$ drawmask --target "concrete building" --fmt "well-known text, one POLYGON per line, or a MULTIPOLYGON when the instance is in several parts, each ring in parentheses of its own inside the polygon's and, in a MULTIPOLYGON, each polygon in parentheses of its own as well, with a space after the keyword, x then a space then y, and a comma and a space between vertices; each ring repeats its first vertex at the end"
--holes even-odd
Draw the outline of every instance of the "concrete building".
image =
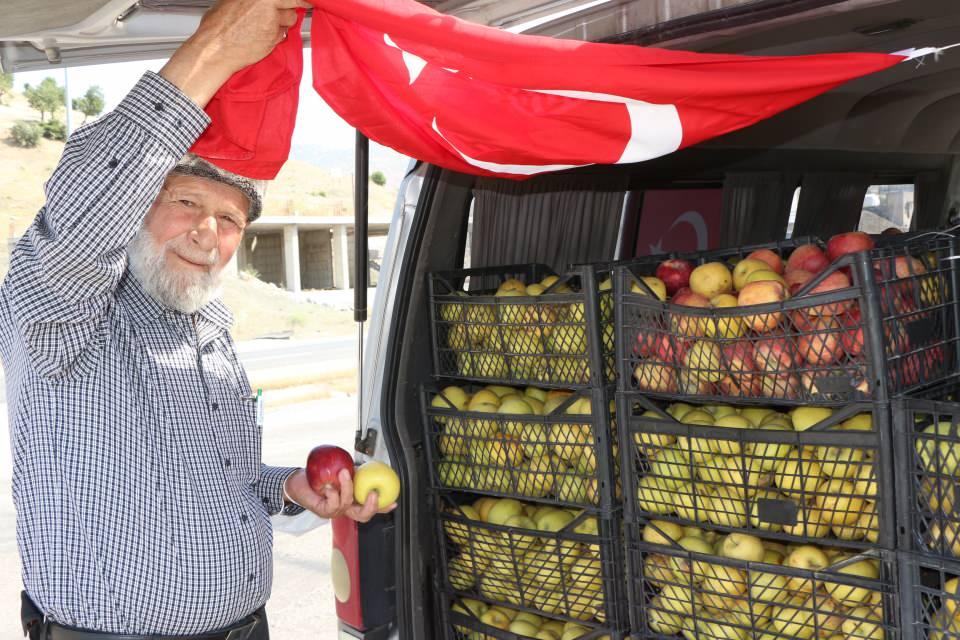
MULTIPOLYGON (((264 216, 252 224, 245 233, 243 242, 235 258, 237 271, 249 269, 255 270, 261 280, 275 284, 293 292, 305 289, 350 289, 355 278, 353 217, 264 216)), ((370 219, 369 224, 369 254, 371 262, 379 264, 389 225, 389 219, 370 219)), ((375 267, 369 277, 371 286, 377 281, 375 267)))

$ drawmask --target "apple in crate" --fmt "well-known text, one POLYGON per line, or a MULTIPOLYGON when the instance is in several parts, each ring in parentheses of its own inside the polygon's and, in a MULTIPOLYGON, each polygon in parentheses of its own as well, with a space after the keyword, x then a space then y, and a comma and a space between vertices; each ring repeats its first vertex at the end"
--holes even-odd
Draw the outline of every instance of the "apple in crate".
POLYGON ((874 246, 874 242, 868 234, 861 232, 849 232, 835 235, 828 240, 827 247, 827 257, 831 262, 844 255, 872 249, 874 246))
POLYGON ((679 259, 670 259, 662 262, 656 269, 655 276, 665 284, 667 293, 671 296, 681 289, 689 286, 690 276, 695 266, 690 261, 679 259))
POLYGON ((341 470, 346 469, 352 477, 354 473, 354 463, 351 455, 342 448, 332 445, 322 445, 313 448, 309 453, 306 465, 306 474, 309 485, 315 492, 320 493, 327 487, 332 487, 339 492, 340 484, 338 477, 341 470))
POLYGON ((795 270, 803 270, 815 275, 826 269, 830 262, 825 253, 816 244, 808 244, 795 248, 787 260, 786 271, 788 273, 795 270))

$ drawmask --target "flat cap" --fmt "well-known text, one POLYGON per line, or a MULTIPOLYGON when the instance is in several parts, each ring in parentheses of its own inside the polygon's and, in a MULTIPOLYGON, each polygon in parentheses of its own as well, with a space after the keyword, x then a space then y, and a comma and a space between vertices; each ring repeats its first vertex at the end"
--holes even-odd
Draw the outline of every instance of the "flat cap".
POLYGON ((248 222, 252 222, 261 216, 262 208, 262 201, 266 190, 267 180, 256 180, 237 175, 222 169, 208 161, 191 153, 184 156, 176 166, 170 171, 170 175, 183 175, 199 177, 219 182, 237 189, 247 197, 249 203, 248 214, 248 222))

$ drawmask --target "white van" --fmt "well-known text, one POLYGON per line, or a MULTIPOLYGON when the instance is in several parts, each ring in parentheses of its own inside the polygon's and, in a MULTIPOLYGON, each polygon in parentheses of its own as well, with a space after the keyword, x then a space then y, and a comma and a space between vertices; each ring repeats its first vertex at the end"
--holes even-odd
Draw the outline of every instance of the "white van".
MULTIPOLYGON (((960 53, 949 52, 938 59, 930 58, 859 79, 759 124, 657 160, 627 166, 595 166, 517 182, 471 176, 413 162, 401 185, 383 259, 365 347, 358 454, 387 460, 400 475, 403 489, 397 512, 360 527, 336 525, 334 566, 340 566, 338 613, 342 638, 425 640, 491 637, 513 639, 527 636, 488 630, 470 635, 451 626, 443 608, 438 531, 427 465, 421 387, 436 382, 432 345, 429 273, 465 268, 539 262, 559 272, 572 264, 607 261, 670 250, 698 250, 766 242, 810 234, 824 237, 874 224, 871 233, 895 226, 906 232, 941 227, 957 214, 960 199, 960 53), (885 193, 909 193, 909 206, 883 213, 877 186, 885 193)), ((789 55, 850 51, 890 52, 960 42, 960 3, 953 0, 506 0, 430 0, 424 3, 465 19, 522 32, 615 43, 741 54, 789 55)), ((0 6, 0 62, 6 72, 167 56, 193 28, 209 0, 33 0, 0 6)))

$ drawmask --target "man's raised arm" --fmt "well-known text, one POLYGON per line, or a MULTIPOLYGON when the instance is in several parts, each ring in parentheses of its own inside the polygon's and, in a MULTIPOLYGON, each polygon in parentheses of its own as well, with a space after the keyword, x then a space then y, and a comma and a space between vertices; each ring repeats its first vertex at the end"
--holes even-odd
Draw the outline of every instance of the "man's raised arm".
POLYGON ((307 6, 302 0, 221 0, 205 15, 196 33, 177 50, 159 74, 147 73, 113 111, 70 136, 56 170, 45 185, 46 203, 11 255, 10 268, 0 295, 0 304, 5 304, 39 374, 50 377, 66 374, 95 337, 98 320, 104 315, 126 266, 126 247, 139 229, 167 175, 209 124, 202 108, 233 73, 265 57, 297 20, 295 9, 307 6))

